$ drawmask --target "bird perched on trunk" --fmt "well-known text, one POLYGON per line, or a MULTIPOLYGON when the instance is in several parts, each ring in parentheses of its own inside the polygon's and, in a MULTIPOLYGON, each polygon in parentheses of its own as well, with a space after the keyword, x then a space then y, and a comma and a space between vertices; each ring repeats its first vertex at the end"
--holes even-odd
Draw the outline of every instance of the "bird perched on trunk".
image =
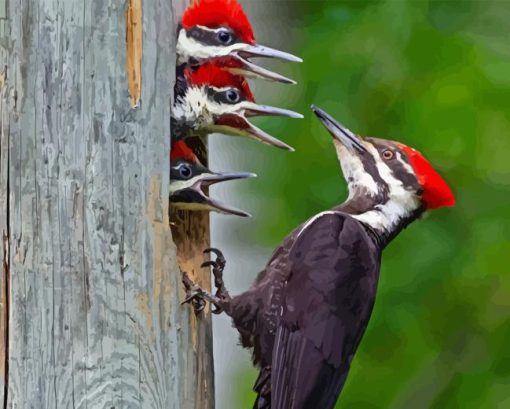
POLYGON ((242 344, 253 349, 253 359, 260 369, 260 375, 254 388, 258 395, 254 408, 289 409, 328 409, 333 408, 345 382, 352 360, 368 324, 375 301, 382 251, 391 240, 425 211, 451 205, 456 201, 450 188, 421 153, 401 143, 375 138, 364 138, 357 136, 320 109, 313 107, 315 113, 331 134, 349 191, 348 199, 339 206, 315 215, 292 232, 275 251, 249 291, 231 298, 221 280, 224 259, 212 263, 219 291, 213 296, 200 289, 183 273, 183 282, 187 290, 188 300, 207 300, 230 316, 241 335, 242 344))
POLYGON ((177 47, 177 77, 180 77, 185 68, 194 68, 213 59, 221 63, 223 67, 237 75, 267 79, 287 83, 295 83, 294 81, 283 76, 258 66, 248 60, 254 57, 269 57, 294 62, 302 62, 300 58, 284 52, 256 44, 252 27, 241 5, 235 0, 199 0, 190 5, 183 14, 178 32, 177 47))
POLYGON ((204 136, 210 133, 218 132, 228 135, 249 137, 280 148, 292 150, 290 146, 273 137, 249 122, 248 118, 256 116, 281 116, 293 118, 302 118, 302 115, 289 110, 257 104, 246 80, 242 77, 223 70, 219 64, 212 62, 200 66, 197 70, 186 69, 184 73, 187 85, 180 95, 177 95, 172 114, 172 130, 175 139, 197 136, 204 136))
POLYGON ((171 154, 170 193, 169 199, 172 206, 184 210, 191 210, 214 211, 225 214, 230 214, 244 217, 248 217, 251 215, 243 211, 227 205, 217 200, 211 198, 204 190, 210 186, 222 182, 247 178, 256 177, 254 173, 240 172, 228 172, 218 173, 210 170, 199 162, 198 158, 185 143, 184 141, 177 141, 172 147, 171 154))

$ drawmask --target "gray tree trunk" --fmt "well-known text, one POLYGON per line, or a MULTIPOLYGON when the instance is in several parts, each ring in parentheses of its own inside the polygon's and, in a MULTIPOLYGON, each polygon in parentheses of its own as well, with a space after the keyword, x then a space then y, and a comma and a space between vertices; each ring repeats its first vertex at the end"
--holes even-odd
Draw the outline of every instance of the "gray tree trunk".
MULTIPOLYGON (((176 21, 185 1, 155 0, 0 0, 0 231, 2 235, 0 289, 0 376, 6 388, 0 388, 0 404, 4 408, 116 408, 207 409, 213 407, 213 390, 210 317, 195 318, 188 307, 180 307, 183 295, 168 215, 169 121, 175 58, 174 51, 176 21)), ((188 247, 208 245, 208 231, 203 231, 200 244, 188 243, 188 247)), ((202 272, 202 283, 208 285, 208 272, 202 272)))

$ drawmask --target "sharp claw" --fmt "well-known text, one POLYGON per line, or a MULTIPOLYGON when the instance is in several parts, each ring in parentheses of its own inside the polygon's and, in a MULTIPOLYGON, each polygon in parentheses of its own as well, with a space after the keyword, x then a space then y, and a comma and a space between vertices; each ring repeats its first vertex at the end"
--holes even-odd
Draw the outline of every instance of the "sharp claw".
POLYGON ((217 268, 218 267, 216 262, 214 261, 206 261, 201 264, 201 268, 212 267, 210 266, 215 267, 217 268))
POLYGON ((213 248, 208 248, 204 250, 204 254, 214 253, 217 257, 222 258, 223 258, 223 254, 219 249, 213 248))
POLYGON ((203 311, 205 307, 205 303, 200 303, 195 306, 194 307, 195 313, 198 314, 203 311))
POLYGON ((199 296, 201 295, 201 292, 199 291, 192 291, 190 295, 187 296, 185 300, 181 303, 181 305, 186 304, 191 302, 199 296))
POLYGON ((189 277, 187 273, 188 272, 182 272, 182 282, 186 289, 189 290, 191 289, 194 284, 192 280, 189 277))

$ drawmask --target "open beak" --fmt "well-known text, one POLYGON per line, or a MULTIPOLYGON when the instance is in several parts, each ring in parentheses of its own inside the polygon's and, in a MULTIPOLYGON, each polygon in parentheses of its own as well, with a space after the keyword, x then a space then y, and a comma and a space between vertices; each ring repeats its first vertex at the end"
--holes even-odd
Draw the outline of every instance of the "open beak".
POLYGON ((295 151, 292 147, 267 133, 254 125, 246 119, 245 115, 237 113, 227 113, 219 116, 216 120, 214 125, 211 130, 220 132, 226 134, 237 136, 248 137, 258 140, 266 144, 290 151, 295 151))
POLYGON ((274 58, 291 62, 302 62, 302 59, 291 54, 267 47, 258 45, 246 45, 246 46, 232 53, 231 56, 235 58, 236 63, 230 65, 229 69, 232 73, 244 76, 251 77, 260 78, 288 84, 295 84, 297 82, 284 76, 259 66, 251 62, 249 58, 259 58, 257 57, 274 58))
POLYGON ((204 192, 204 188, 222 182, 247 178, 256 177, 254 173, 240 172, 204 173, 194 184, 183 189, 174 191, 170 196, 170 202, 178 208, 190 210, 215 211, 219 213, 239 216, 244 217, 251 217, 250 214, 234 207, 232 207, 220 201, 213 199, 204 192))
POLYGON ((361 138, 353 133, 349 129, 342 125, 326 112, 312 104, 311 109, 334 138, 340 142, 352 152, 362 153, 368 151, 363 144, 361 138))
POLYGON ((289 53, 288 53, 268 47, 255 44, 256 45, 250 45, 240 50, 239 53, 240 56, 245 58, 262 57, 275 58, 286 61, 291 62, 296 62, 300 63, 304 61, 300 58, 289 53))
POLYGON ((290 151, 295 151, 292 147, 267 133, 249 122, 247 118, 259 116, 279 116, 299 119, 304 117, 301 114, 288 110, 269 106, 261 105, 245 101, 239 105, 239 108, 232 112, 228 112, 220 115, 215 119, 215 124, 211 127, 211 131, 216 131, 231 135, 249 137, 260 141, 266 144, 290 151))
POLYGON ((265 116, 276 116, 292 118, 297 119, 302 119, 303 115, 293 111, 285 109, 269 106, 246 102, 244 105, 245 115, 246 117, 265 116))

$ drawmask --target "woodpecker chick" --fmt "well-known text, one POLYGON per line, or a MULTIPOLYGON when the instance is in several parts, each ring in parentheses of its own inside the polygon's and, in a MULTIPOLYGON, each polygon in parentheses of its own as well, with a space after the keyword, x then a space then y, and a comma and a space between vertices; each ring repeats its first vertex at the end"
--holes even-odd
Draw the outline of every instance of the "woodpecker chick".
POLYGON ((185 144, 184 141, 178 141, 172 146, 171 155, 170 194, 169 200, 172 206, 180 209, 187 210, 215 211, 221 213, 247 217, 251 215, 243 211, 227 205, 208 196, 204 191, 204 189, 214 184, 227 181, 255 177, 256 175, 252 173, 242 172, 219 173, 213 172, 201 164, 198 159, 185 144))
POLYGON ((293 150, 290 146, 273 137, 249 122, 248 118, 256 116, 280 116, 294 118, 303 118, 301 114, 285 109, 256 104, 253 95, 247 82, 243 77, 232 74, 222 69, 219 64, 210 62, 201 66, 196 70, 186 69, 185 74, 187 86, 182 95, 178 95, 173 109, 172 124, 172 129, 175 135, 182 137, 201 136, 216 132, 228 135, 249 137, 283 149, 293 150))
POLYGON ((194 3, 186 9, 182 17, 178 35, 177 46, 178 66, 197 66, 214 59, 221 61, 225 69, 230 70, 235 74, 250 77, 262 78, 286 83, 295 84, 295 81, 251 63, 249 59, 255 57, 269 57, 294 62, 303 62, 300 58, 284 52, 256 44, 252 27, 241 5, 235 0, 201 0, 194 3))
POLYGON ((198 299, 211 302, 232 317, 235 326, 240 333, 243 346, 253 348, 253 361, 261 370, 254 388, 258 395, 254 407, 258 409, 333 409, 345 382, 352 360, 368 324, 375 301, 382 251, 395 236, 427 210, 454 205, 455 199, 449 186, 419 151, 398 142, 357 136, 319 108, 313 107, 315 113, 333 137, 334 144, 350 194, 344 203, 330 210, 317 214, 295 229, 274 252, 266 266, 250 289, 245 293, 232 297, 223 289, 224 297, 213 296, 188 284, 189 293, 188 300, 198 299))

